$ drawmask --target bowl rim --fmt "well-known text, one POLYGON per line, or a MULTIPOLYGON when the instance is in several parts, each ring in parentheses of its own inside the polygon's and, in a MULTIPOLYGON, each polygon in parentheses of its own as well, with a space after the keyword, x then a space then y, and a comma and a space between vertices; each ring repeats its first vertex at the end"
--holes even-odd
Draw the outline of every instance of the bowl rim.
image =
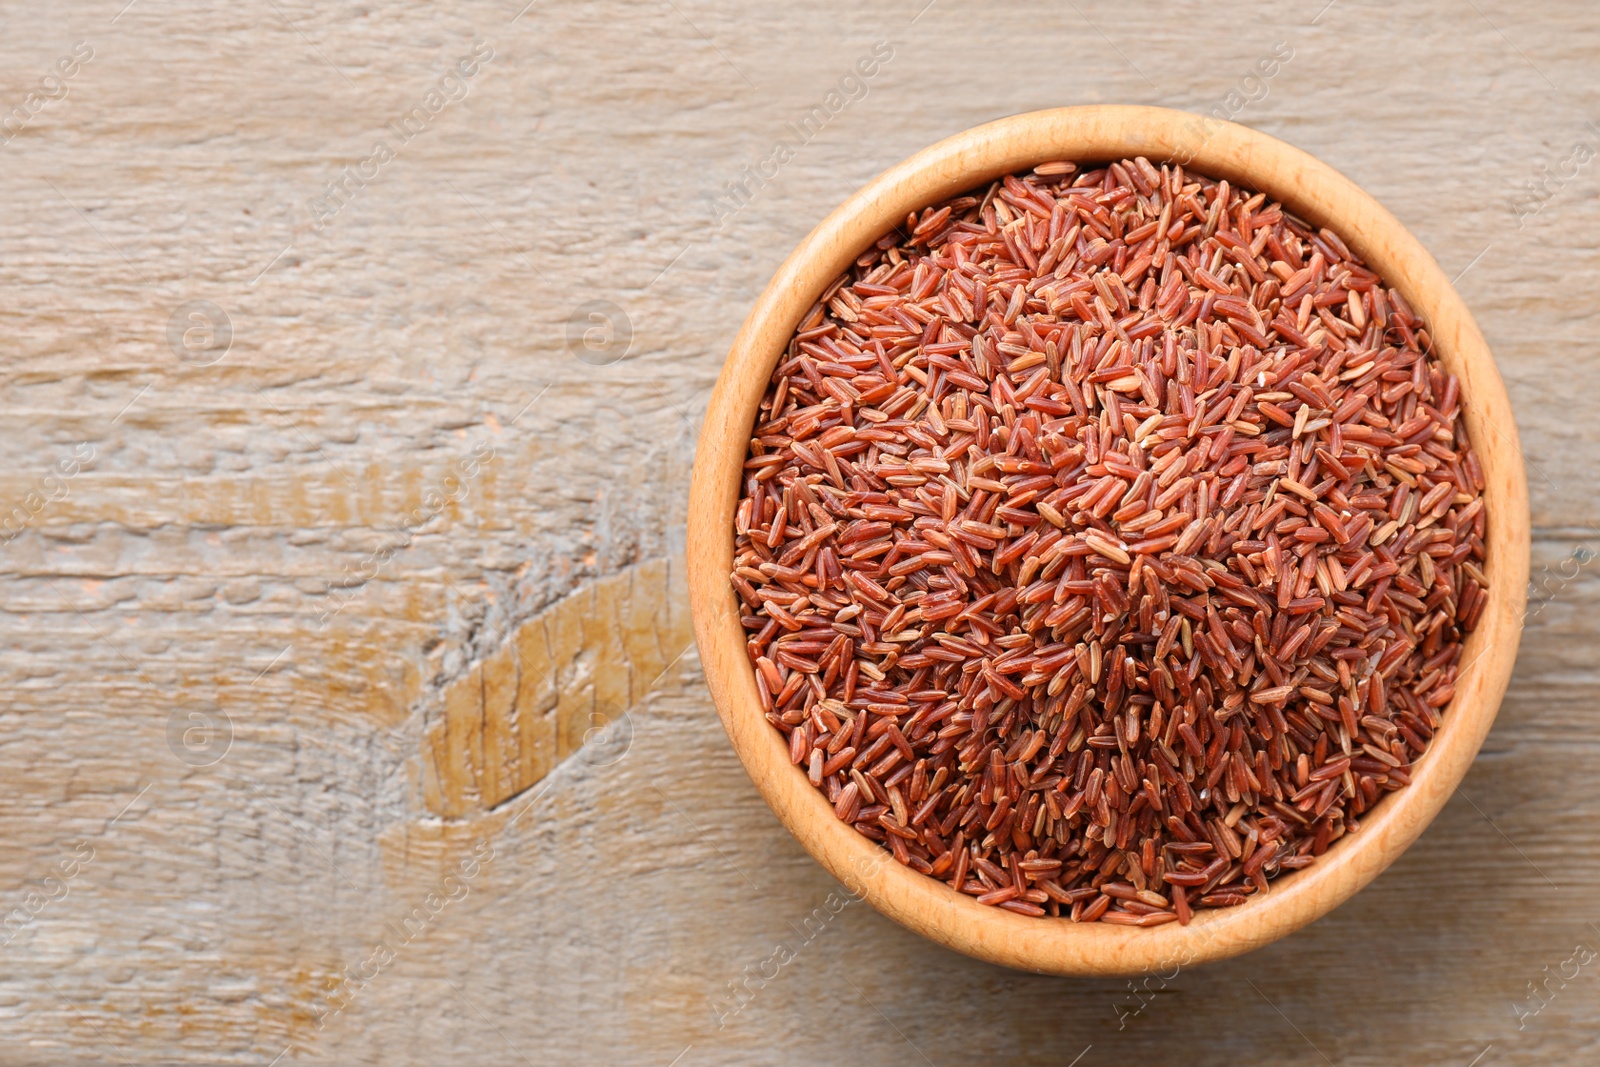
POLYGON ((1278 939, 1328 913, 1384 871, 1437 815, 1467 771, 1493 721, 1513 667, 1526 601, 1530 535, 1525 474, 1510 403, 1488 346, 1451 282, 1416 238, 1378 202, 1326 163, 1265 133, 1205 116, 1150 106, 1095 105, 1023 113, 963 131, 920 151, 863 186, 824 219, 786 258, 755 303, 732 345, 710 399, 697 449, 688 508, 687 559, 692 618, 706 680, 721 721, 746 771, 781 822, 850 892, 909 928, 968 955, 1018 969, 1061 975, 1132 974, 1230 957, 1278 939), (1466 642, 1455 695, 1409 786, 1388 795, 1363 818, 1361 827, 1308 867, 1282 876, 1242 906, 1197 911, 1191 924, 1138 928, 1024 916, 984 905, 906 866, 834 816, 832 807, 788 756, 788 746, 763 716, 732 586, 733 518, 750 429, 770 375, 803 313, 856 256, 913 210, 1047 160, 1102 161, 1141 155, 1263 192, 1316 226, 1328 225, 1428 323, 1440 361, 1461 380, 1463 418, 1485 474, 1487 606, 1466 642))

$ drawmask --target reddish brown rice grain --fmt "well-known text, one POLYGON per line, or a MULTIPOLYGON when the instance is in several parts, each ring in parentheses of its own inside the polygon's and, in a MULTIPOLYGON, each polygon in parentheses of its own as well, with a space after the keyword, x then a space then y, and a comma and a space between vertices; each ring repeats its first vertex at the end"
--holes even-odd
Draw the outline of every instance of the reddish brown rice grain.
POLYGON ((1455 690, 1461 642, 1484 611, 1482 471, 1460 419, 1459 384, 1434 360, 1425 323, 1329 230, 1314 230, 1261 195, 1138 158, 1087 169, 1057 161, 914 214, 862 255, 805 316, 774 374, 749 444, 732 575, 766 716, 787 738, 791 757, 845 821, 910 867, 1007 911, 1137 926, 1190 922, 1194 909, 1237 906, 1282 872, 1307 866, 1412 774, 1455 690))

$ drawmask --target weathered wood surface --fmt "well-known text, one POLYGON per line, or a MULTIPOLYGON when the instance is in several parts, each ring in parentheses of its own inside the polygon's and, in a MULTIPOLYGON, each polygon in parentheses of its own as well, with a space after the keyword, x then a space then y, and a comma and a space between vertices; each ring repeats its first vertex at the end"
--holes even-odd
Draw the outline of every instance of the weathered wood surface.
POLYGON ((1600 283, 1599 30, 1582 3, 1265 4, 809 5, 757 9, 724 2, 378 4, 98 2, 53 9, 0 4, 0 324, 4 324, 0 454, 0 776, 0 1063, 554 1063, 1113 1062, 1251 1063, 1576 1063, 1594 1058, 1600 1014, 1600 936, 1595 621, 1600 393, 1592 388, 1600 283), (1137 102, 1225 112, 1322 156, 1395 210, 1454 276, 1501 362, 1530 464, 1537 600, 1503 714, 1464 790, 1392 871, 1324 921, 1257 954, 1180 974, 1140 1001, 1123 982, 1061 981, 1001 971, 939 950, 842 896, 760 804, 711 714, 672 585, 698 409, 748 304, 802 233, 863 179, 946 134, 1010 112, 1079 102, 1137 102), (792 131, 882 39, 894 53, 808 141, 792 131), (734 212, 725 184, 761 167, 784 138, 795 152, 734 212), (226 354, 186 315, 191 300, 223 308, 232 332, 226 354), (1283 40, 1295 53, 1261 89, 1244 77, 1283 40), (610 338, 584 305, 615 304, 610 338))

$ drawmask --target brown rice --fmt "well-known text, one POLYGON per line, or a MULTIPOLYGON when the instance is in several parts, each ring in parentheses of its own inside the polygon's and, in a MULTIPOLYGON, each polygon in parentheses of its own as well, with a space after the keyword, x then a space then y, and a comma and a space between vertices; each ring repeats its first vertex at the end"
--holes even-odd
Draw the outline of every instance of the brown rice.
POLYGON ((774 373, 748 447, 733 574, 763 707, 799 767, 845 821, 910 867, 1001 909, 1137 926, 1189 921, 1194 909, 1242 904, 1280 872, 1310 865, 1384 795, 1406 785, 1455 690, 1461 641, 1484 611, 1482 471, 1461 423, 1459 385, 1432 357, 1426 324, 1328 229, 1316 230, 1260 195, 1140 158, 1088 169, 1056 161, 914 214, 857 259, 805 316, 774 373))

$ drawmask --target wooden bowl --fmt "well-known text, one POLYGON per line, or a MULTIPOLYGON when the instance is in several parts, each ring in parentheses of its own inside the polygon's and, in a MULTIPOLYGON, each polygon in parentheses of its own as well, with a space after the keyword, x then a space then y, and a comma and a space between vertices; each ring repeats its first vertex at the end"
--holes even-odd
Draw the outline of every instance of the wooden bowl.
POLYGON ((695 464, 688 521, 688 578, 695 633, 709 687, 727 733, 748 773, 781 821, 823 866, 874 907, 927 937, 972 956, 1016 968, 1062 975, 1129 974, 1230 957, 1280 938, 1332 910, 1383 871, 1428 826, 1465 774, 1494 719, 1513 667, 1526 598, 1530 534, 1524 469, 1509 401, 1489 350, 1466 307, 1430 254, 1388 211, 1335 170, 1289 145, 1244 127, 1171 110, 1147 107, 1097 106, 1038 111, 979 126, 924 150, 870 182, 818 225, 780 267, 742 326, 711 397, 695 464), (1138 155, 1183 163, 1194 171, 1265 193, 1315 225, 1328 225, 1426 319, 1444 365, 1460 377, 1465 421, 1486 476, 1488 605, 1464 649, 1457 691, 1409 786, 1390 794, 1362 818, 1362 826, 1305 869, 1285 874, 1242 906, 1198 911, 1190 924, 1140 928, 1022 916, 985 905, 901 864, 836 817, 828 801, 789 760, 787 743, 764 718, 730 579, 734 553, 734 517, 748 439, 771 374, 800 319, 828 283, 909 212, 1046 160, 1102 161, 1138 155))

